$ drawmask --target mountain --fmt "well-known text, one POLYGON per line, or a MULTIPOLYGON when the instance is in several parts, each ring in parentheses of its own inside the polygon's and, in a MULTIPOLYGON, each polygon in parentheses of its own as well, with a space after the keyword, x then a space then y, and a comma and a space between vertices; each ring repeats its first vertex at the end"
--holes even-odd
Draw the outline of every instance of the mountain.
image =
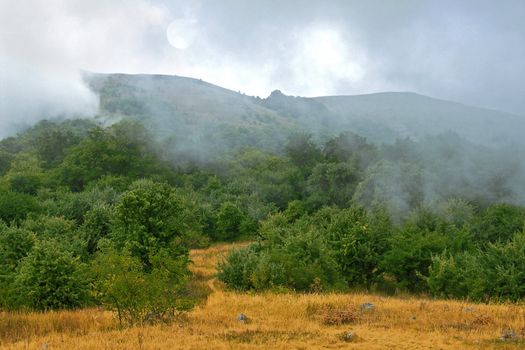
POLYGON ((277 90, 265 99, 245 95, 196 79, 176 76, 111 74, 87 73, 86 78, 91 88, 100 95, 101 115, 108 118, 120 118, 127 117, 140 119, 148 125, 163 139, 175 138, 174 147, 187 148, 189 153, 196 150, 214 153, 234 147, 255 146, 267 149, 277 149, 292 132, 309 132, 321 138, 328 137, 343 131, 354 131, 377 143, 389 143, 407 137, 418 139, 451 131, 474 143, 484 145, 525 144, 521 134, 525 127, 525 118, 505 112, 480 108, 406 92, 389 92, 349 96, 332 96, 308 98, 288 96, 277 90))
POLYGON ((365 126, 367 122, 378 124, 391 130, 398 136, 405 137, 420 138, 426 135, 434 135, 449 131, 454 132, 474 143, 489 145, 497 145, 505 143, 514 143, 523 144, 522 132, 525 128, 525 117, 517 116, 509 113, 469 106, 462 104, 433 98, 413 93, 399 92, 386 92, 365 95, 320 97, 314 99, 325 106, 335 116, 343 120, 350 125, 354 123, 365 126))

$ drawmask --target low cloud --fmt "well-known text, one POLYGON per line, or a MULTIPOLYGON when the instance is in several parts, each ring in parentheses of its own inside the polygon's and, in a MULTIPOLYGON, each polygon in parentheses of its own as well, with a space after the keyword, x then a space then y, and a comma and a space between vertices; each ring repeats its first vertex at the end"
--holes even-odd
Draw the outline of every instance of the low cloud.
POLYGON ((524 1, 513 0, 497 3, 490 1, 456 1, 424 2, 416 0, 384 1, 296 1, 191 0, 110 0, 72 1, 0 0, 0 105, 0 128, 5 132, 12 125, 32 122, 50 115, 92 115, 97 113, 97 99, 82 82, 80 71, 171 74, 196 77, 247 94, 265 96, 277 88, 289 94, 307 96, 367 93, 381 91, 412 91, 475 105, 510 111, 525 116, 525 46, 524 1))

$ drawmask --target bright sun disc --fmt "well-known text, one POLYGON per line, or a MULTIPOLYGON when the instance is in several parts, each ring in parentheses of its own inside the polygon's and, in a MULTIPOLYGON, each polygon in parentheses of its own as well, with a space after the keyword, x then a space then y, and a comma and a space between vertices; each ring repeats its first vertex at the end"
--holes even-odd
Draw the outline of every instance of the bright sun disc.
POLYGON ((193 44, 196 37, 197 32, 196 27, 196 21, 189 19, 179 19, 170 23, 166 31, 167 39, 170 44, 175 48, 180 49, 186 49, 193 44))

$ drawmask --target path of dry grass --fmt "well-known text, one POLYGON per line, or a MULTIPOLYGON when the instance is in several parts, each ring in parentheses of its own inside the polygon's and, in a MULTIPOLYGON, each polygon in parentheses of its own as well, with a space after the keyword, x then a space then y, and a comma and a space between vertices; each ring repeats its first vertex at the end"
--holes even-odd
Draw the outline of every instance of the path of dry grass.
POLYGON ((192 251, 194 273, 200 281, 208 284, 213 290, 207 301, 170 326, 155 326, 118 330, 110 313, 95 309, 41 314, 1 314, 0 325, 0 348, 27 349, 83 349, 308 349, 314 348, 341 349, 514 349, 525 348, 525 307, 517 305, 480 305, 449 301, 435 301, 413 298, 382 297, 364 294, 303 295, 293 294, 242 294, 225 292, 214 277, 216 260, 230 248, 224 244, 207 249, 192 251), (509 341, 500 340, 500 334, 508 328, 516 332, 516 339, 509 341), (249 323, 239 323, 236 318, 241 311, 249 317, 249 323), (370 311, 362 311, 359 305, 370 301, 375 307, 370 311), (347 342, 341 337, 349 332, 356 334, 347 342))

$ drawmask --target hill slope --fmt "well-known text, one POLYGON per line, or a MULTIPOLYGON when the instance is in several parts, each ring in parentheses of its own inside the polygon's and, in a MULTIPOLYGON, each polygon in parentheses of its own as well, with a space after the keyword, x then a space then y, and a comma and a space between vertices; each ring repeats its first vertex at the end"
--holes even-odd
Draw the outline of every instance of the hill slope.
POLYGON ((291 132, 303 130, 325 138, 343 131, 355 131, 375 142, 392 142, 397 138, 411 137, 416 139, 445 132, 452 131, 472 142, 485 145, 524 144, 520 131, 525 130, 525 118, 504 112, 468 106, 458 103, 431 98, 413 93, 391 92, 351 96, 333 96, 309 98, 287 96, 276 90, 266 99, 255 98, 195 79, 175 76, 108 74, 88 74, 87 79, 92 87, 100 96, 101 114, 113 117, 131 117, 143 119, 163 138, 175 135, 178 139, 177 145, 200 151, 205 149, 218 151, 246 145, 274 149, 276 145, 281 144, 291 132))

